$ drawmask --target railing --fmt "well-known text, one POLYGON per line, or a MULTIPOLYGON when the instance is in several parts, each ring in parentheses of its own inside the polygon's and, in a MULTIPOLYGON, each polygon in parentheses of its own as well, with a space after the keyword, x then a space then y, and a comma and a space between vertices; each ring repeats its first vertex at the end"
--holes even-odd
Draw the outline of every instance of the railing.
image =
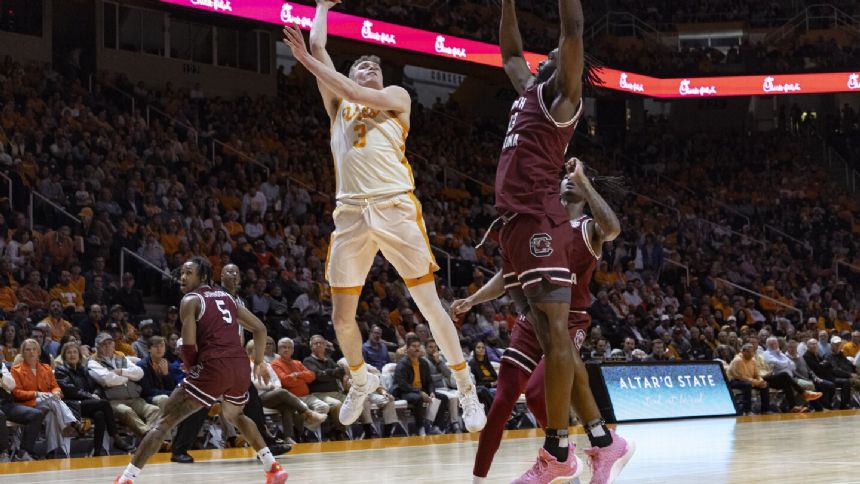
POLYGON ((641 198, 649 202, 654 204, 665 208, 671 211, 675 212, 678 221, 681 222, 681 215, 680 211, 676 208, 655 199, 646 195, 637 192, 631 191, 629 193, 641 198))
POLYGON ((121 280, 125 272, 126 261, 125 259, 126 255, 132 256, 133 258, 147 266, 151 269, 161 274, 163 278, 174 282, 178 282, 178 279, 174 277, 171 273, 157 266, 136 253, 123 246, 121 253, 120 260, 120 270, 119 279, 121 280))
POLYGON ((431 245, 431 249, 435 252, 442 254, 446 259, 447 278, 447 282, 449 286, 452 284, 452 261, 453 255, 441 248, 435 245, 431 245))
POLYGON ((583 36, 588 42, 593 42, 597 36, 604 32, 608 33, 615 36, 636 36, 642 38, 662 47, 668 48, 663 42, 662 34, 659 30, 630 12, 611 11, 588 27, 583 36))
MULTIPOLYGON (((267 178, 270 171, 269 167, 255 158, 221 141, 211 137, 211 147, 212 161, 215 162, 216 152, 216 146, 220 146, 223 153, 233 153, 246 162, 253 164, 261 168, 265 171, 267 178)), ((289 176, 290 180, 301 185, 305 186, 305 188, 311 188, 296 180, 289 176)))
POLYGON ((700 217, 696 217, 695 220, 721 229, 738 236, 746 240, 759 244, 763 247, 766 248, 768 244, 767 240, 762 240, 756 239, 740 232, 738 232, 725 225, 719 224, 700 217))
POLYGON ((685 280, 686 280, 685 287, 689 287, 691 278, 690 275, 690 268, 689 266, 678 261, 672 260, 673 259, 664 258, 664 262, 681 268, 685 270, 686 275, 685 280))
POLYGON ((771 297, 724 279, 720 278, 714 278, 718 282, 730 286, 747 293, 752 294, 769 301, 777 305, 798 313, 799 317, 798 323, 805 323, 802 310, 796 307, 784 303, 771 297))
POLYGON ((838 260, 836 261, 835 262, 835 271, 837 279, 839 276, 839 266, 842 265, 857 272, 859 275, 860 273, 860 266, 855 265, 844 261, 838 260))
POLYGON ((860 36, 860 22, 856 19, 833 5, 825 4, 817 4, 808 6, 780 27, 767 35, 762 42, 769 43, 777 43, 789 37, 794 37, 798 30, 805 33, 824 25, 831 28, 842 27, 856 35, 860 36))
POLYGON ((67 211, 61 206, 34 190, 30 190, 29 220, 30 230, 34 230, 34 218, 35 206, 34 199, 36 197, 62 215, 72 220, 77 224, 81 223, 80 219, 67 211))
POLYGON ((449 173, 450 172, 454 174, 458 177, 467 179, 472 181, 482 186, 491 190, 494 190, 494 185, 484 182, 472 176, 458 170, 445 166, 443 169, 443 186, 448 187, 449 173))
POLYGON ((765 231, 769 230, 777 234, 794 242, 810 252, 810 255, 814 256, 814 250, 808 241, 804 241, 790 235, 779 229, 768 224, 764 224, 765 231))
POLYGON ((835 177, 853 194, 857 194, 859 172, 851 166, 842 156, 838 151, 827 145, 825 140, 825 156, 828 168, 835 177))
POLYGON ((151 113, 153 112, 162 116, 168 122, 186 129, 189 137, 193 137, 193 142, 197 145, 199 139, 198 132, 194 127, 187 123, 183 122, 160 109, 148 104, 146 105, 146 122, 147 126, 150 126, 151 120, 151 113))
MULTIPOLYGON (((130 101, 130 112, 135 114, 136 110, 136 100, 134 96, 112 85, 104 83, 106 84, 101 84, 101 86, 119 94, 130 101)), ((148 119, 147 122, 148 125, 148 119)))
POLYGON ((3 172, 0 172, 0 176, 7 181, 8 187, 8 192, 9 206, 10 212, 14 213, 14 205, 13 182, 11 178, 3 172))

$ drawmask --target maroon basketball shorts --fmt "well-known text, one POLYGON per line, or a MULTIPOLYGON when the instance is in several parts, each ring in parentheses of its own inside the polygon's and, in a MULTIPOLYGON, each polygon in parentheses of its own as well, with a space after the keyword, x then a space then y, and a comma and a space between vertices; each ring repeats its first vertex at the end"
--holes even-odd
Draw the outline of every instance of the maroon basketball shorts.
MULTIPOLYGON (((540 362, 544 354, 536 335, 532 324, 525 316, 519 315, 512 330, 510 345, 505 351, 501 359, 509 362, 531 375, 540 362)), ((591 318, 586 311, 571 310, 568 321, 568 329, 571 340, 578 352, 586 337, 591 323, 591 318)))
POLYGON ((505 289, 509 291, 516 304, 519 312, 524 313, 528 310, 523 305, 527 302, 532 304, 543 302, 570 302, 570 288, 572 284, 571 264, 574 233, 567 222, 556 226, 546 217, 520 214, 507 221, 500 231, 500 241, 505 289))
POLYGON ((248 360, 244 358, 227 358, 225 359, 212 359, 199 364, 190 369, 182 386, 189 396, 198 401, 205 407, 209 408, 220 399, 237 406, 241 406, 247 403, 249 396, 248 392, 251 382, 251 372, 248 360))

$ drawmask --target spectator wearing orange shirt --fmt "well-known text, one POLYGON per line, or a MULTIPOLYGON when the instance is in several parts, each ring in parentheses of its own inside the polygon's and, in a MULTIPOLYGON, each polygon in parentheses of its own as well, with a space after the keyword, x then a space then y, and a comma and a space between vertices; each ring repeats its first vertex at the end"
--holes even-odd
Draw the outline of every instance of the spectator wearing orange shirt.
POLYGON ((847 357, 855 358, 858 352, 860 352, 860 331, 853 331, 851 334, 851 340, 847 342, 842 344, 841 349, 843 354, 847 357))
POLYGON ((60 274, 59 282, 51 289, 50 294, 51 297, 60 301, 64 309, 70 309, 75 312, 82 312, 84 307, 83 292, 78 292, 78 288, 71 283, 71 271, 63 270, 60 274))
POLYGON ((7 313, 11 313, 18 303, 18 299, 13 288, 8 285, 8 279, 4 276, 0 274, 0 308, 7 313))
POLYGON ((15 388, 12 392, 15 401, 23 405, 40 409, 45 412, 46 433, 46 447, 51 454, 61 447, 67 455, 70 450, 70 441, 66 436, 69 430, 74 432, 79 423, 70 409, 62 400, 63 394, 55 378, 51 366, 39 362, 40 347, 38 342, 32 339, 26 339, 21 346, 22 362, 13 366, 10 371, 16 383, 15 388))
POLYGON ((70 235, 70 228, 64 225, 58 230, 52 230, 43 235, 39 241, 39 248, 38 252, 39 260, 46 256, 50 257, 54 267, 60 267, 65 268, 69 266, 72 260, 74 253, 74 243, 70 235))
POLYGON ((338 410, 310 393, 309 384, 316 379, 315 373, 307 369, 301 361, 292 359, 294 348, 294 341, 289 338, 282 338, 277 342, 278 357, 273 360, 271 366, 281 382, 282 387, 292 393, 306 404, 310 410, 323 414, 331 414, 332 418, 336 419, 340 417, 333 411, 338 410))
POLYGON ((40 286, 41 278, 41 273, 38 271, 31 271, 28 277, 28 283, 18 289, 17 296, 20 302, 26 303, 32 311, 42 310, 46 309, 51 299, 50 294, 40 286))
POLYGON ((168 222, 166 231, 160 235, 159 241, 166 255, 172 255, 178 251, 180 242, 185 239, 185 235, 184 230, 180 229, 178 221, 176 219, 172 219, 168 222))
POLYGON ((51 330, 49 335, 52 340, 58 342, 62 339, 68 329, 72 327, 71 323, 63 318, 63 306, 61 301, 55 298, 50 301, 49 308, 49 314, 39 323, 47 323, 50 327, 51 330))

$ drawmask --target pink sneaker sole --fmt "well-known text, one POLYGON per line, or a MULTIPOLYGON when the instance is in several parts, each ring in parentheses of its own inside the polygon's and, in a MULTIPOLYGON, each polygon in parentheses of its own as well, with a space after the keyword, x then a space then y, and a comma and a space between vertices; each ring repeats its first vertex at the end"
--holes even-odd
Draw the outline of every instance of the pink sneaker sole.
POLYGON ((607 484, 612 484, 630 460, 635 452, 635 442, 627 440, 627 452, 619 459, 615 462, 612 466, 607 484))
POLYGON ((550 484, 562 484, 567 483, 573 480, 578 478, 581 474, 583 470, 583 462, 578 456, 574 455, 576 466, 575 470, 573 474, 568 476, 559 476, 550 481, 550 484))

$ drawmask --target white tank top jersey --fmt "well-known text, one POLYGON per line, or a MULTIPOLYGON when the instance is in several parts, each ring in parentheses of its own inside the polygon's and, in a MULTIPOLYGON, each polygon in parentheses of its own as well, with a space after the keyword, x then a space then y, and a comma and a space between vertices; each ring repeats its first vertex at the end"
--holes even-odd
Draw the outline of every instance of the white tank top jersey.
POLYGON ((414 181, 411 168, 405 155, 408 130, 393 112, 379 111, 341 99, 331 130, 331 147, 335 166, 337 199, 359 199, 383 197, 414 190, 414 181))

